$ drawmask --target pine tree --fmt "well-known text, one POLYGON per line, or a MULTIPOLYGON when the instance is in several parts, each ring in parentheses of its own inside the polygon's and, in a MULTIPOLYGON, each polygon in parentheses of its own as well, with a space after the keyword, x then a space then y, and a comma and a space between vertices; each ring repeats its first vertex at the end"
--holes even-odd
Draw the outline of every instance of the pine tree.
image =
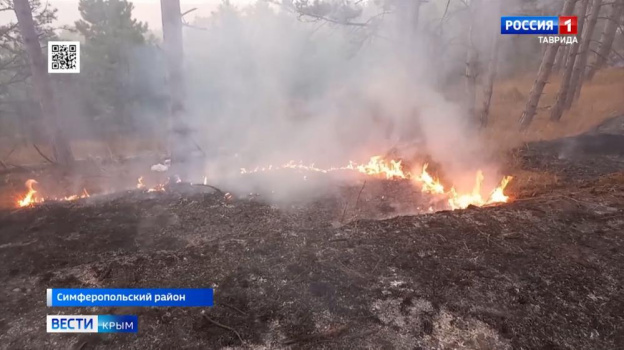
POLYGON ((86 99, 93 118, 105 120, 107 127, 126 127, 130 119, 128 108, 132 101, 133 92, 130 88, 131 71, 137 63, 132 60, 131 54, 134 48, 144 46, 146 42, 147 25, 132 18, 133 4, 125 0, 80 0, 79 9, 82 19, 75 23, 76 30, 84 37, 84 43, 82 47, 82 66, 81 77, 87 93, 86 99))

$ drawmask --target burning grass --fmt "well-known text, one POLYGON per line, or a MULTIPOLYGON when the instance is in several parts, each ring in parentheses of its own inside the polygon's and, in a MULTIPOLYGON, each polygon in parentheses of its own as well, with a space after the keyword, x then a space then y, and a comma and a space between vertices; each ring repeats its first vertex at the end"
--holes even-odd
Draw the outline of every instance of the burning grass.
POLYGON ((495 188, 490 190, 488 195, 484 197, 483 182, 485 178, 481 170, 476 171, 474 186, 470 192, 460 192, 453 186, 445 187, 439 178, 428 173, 428 163, 418 167, 413 167, 414 171, 407 170, 403 165, 403 160, 385 159, 381 156, 372 156, 368 163, 362 164, 350 162, 347 166, 323 168, 316 167, 314 164, 306 165, 300 162, 291 161, 279 166, 270 165, 265 167, 257 167, 250 170, 242 168, 240 174, 246 174, 285 169, 294 169, 326 173, 341 171, 355 171, 369 176, 391 180, 396 179, 406 179, 419 188, 423 193, 444 198, 447 204, 440 209, 445 210, 465 209, 469 206, 482 206, 509 202, 509 196, 504 193, 505 188, 512 179, 512 176, 505 176, 495 188))
MULTIPOLYGON (((360 164, 353 162, 341 167, 320 168, 313 164, 305 165, 301 162, 291 161, 279 166, 258 167, 250 170, 241 168, 241 175, 270 172, 276 170, 290 170, 326 174, 334 172, 352 172, 376 179, 390 181, 403 180, 424 194, 434 197, 437 204, 429 211, 465 209, 470 206, 483 206, 509 202, 509 197, 504 191, 512 177, 507 175, 502 179, 497 187, 488 190, 483 188, 484 174, 480 170, 476 172, 474 185, 471 191, 467 192, 458 191, 454 186, 445 186, 439 178, 429 172, 427 163, 421 166, 413 167, 411 172, 404 164, 402 160, 392 159, 386 159, 381 156, 374 156, 366 163, 360 164), (487 193, 486 197, 482 193, 487 193)), ((38 182, 33 179, 28 179, 25 184, 27 191, 16 201, 17 207, 28 207, 48 201, 66 201, 89 197, 88 193, 85 188, 82 194, 63 197, 49 197, 37 190, 34 186, 38 182)), ((169 184, 183 182, 178 176, 168 177, 166 181, 162 181, 151 185, 146 184, 144 176, 140 176, 137 181, 136 189, 148 192, 165 192, 169 184)), ((204 177, 204 185, 207 185, 207 177, 204 177)), ((304 174, 305 180, 309 174, 304 174)))
POLYGON ((38 192, 34 187, 38 182, 33 179, 28 179, 25 184, 28 190, 22 198, 17 200, 17 207, 27 207, 42 203, 46 201, 72 201, 77 199, 90 197, 90 195, 85 188, 81 194, 76 194, 63 197, 45 197, 38 193, 38 192))

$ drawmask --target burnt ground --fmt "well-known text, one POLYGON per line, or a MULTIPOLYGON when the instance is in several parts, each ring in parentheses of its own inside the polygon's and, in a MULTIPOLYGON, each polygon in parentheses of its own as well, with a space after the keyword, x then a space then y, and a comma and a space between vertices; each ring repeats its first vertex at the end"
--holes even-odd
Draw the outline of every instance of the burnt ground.
POLYGON ((229 198, 209 188, 179 185, 165 193, 124 192, 72 202, 48 203, 33 208, 0 210, 0 347, 7 349, 164 349, 271 348, 316 349, 624 349, 624 146, 624 136, 592 133, 576 138, 531 144, 517 151, 508 170, 517 177, 509 188, 516 201, 500 206, 406 216, 405 197, 417 196, 404 182, 376 181, 339 190, 344 196, 326 196, 308 204, 270 205, 255 195, 229 198), (63 287, 215 287, 215 307, 207 308, 46 308, 45 289, 63 287), (45 334, 45 315, 49 313, 82 314, 138 314, 139 334, 45 334))

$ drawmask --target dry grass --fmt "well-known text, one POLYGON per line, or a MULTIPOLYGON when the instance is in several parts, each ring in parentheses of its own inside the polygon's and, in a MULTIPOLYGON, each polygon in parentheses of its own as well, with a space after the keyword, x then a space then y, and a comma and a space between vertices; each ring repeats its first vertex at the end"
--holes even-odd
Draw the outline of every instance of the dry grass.
POLYGON ((513 181, 509 184, 508 192, 514 194, 514 197, 530 198, 545 193, 549 193, 553 191, 553 189, 564 185, 560 178, 555 174, 550 173, 543 171, 531 171, 520 169, 515 169, 513 181))
POLYGON ((483 135, 492 147, 496 147, 506 150, 528 141, 551 139, 574 135, 586 131, 611 117, 624 113, 624 69, 608 69, 599 72, 592 82, 585 84, 580 98, 558 123, 549 122, 550 111, 549 107, 553 105, 560 85, 560 76, 554 76, 546 87, 543 95, 540 101, 538 113, 529 129, 523 133, 518 132, 518 121, 523 111, 527 97, 532 86, 535 76, 530 75, 510 80, 498 82, 493 96, 490 125, 483 135))

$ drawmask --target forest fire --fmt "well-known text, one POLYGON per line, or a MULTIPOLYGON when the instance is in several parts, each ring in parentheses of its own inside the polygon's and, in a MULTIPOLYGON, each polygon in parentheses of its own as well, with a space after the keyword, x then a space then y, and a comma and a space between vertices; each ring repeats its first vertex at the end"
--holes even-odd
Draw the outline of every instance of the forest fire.
POLYGON ((481 170, 477 171, 474 186, 471 192, 467 193, 458 193, 454 186, 447 191, 439 179, 435 178, 427 171, 428 164, 423 165, 417 176, 404 169, 401 160, 386 160, 379 156, 374 156, 365 164, 359 164, 352 162, 345 166, 339 167, 332 167, 325 169, 316 167, 314 164, 306 165, 300 162, 291 161, 281 166, 258 167, 251 170, 241 168, 241 174, 245 174, 263 172, 282 169, 295 169, 327 173, 337 171, 356 171, 370 176, 379 177, 387 179, 410 179, 415 185, 420 187, 422 192, 433 195, 445 197, 449 208, 453 210, 466 208, 471 205, 478 206, 482 206, 500 203, 504 203, 509 201, 509 196, 505 195, 504 190, 513 177, 509 176, 504 177, 496 188, 491 191, 488 197, 483 197, 482 195, 484 176, 481 170))
POLYGON ((28 191, 21 199, 17 200, 18 207, 26 207, 30 206, 47 201, 72 201, 77 199, 90 197, 89 193, 84 188, 82 193, 68 196, 64 197, 51 197, 45 198, 39 194, 39 192, 34 189, 34 185, 38 183, 35 179, 30 179, 26 181, 25 185, 28 189, 28 191))
MULTIPOLYGON (((320 168, 312 164, 306 165, 292 161, 280 166, 259 167, 252 170, 241 169, 241 174, 265 172, 282 169, 292 169, 324 173, 339 171, 353 171, 370 176, 388 180, 399 179, 408 180, 420 189, 424 193, 429 194, 441 199, 445 203, 442 208, 454 210, 466 208, 471 205, 480 206, 509 202, 509 197, 503 192, 513 177, 509 176, 504 177, 496 188, 490 191, 487 197, 482 196, 484 176, 481 170, 476 173, 474 186, 470 192, 460 192, 452 185, 449 190, 442 184, 441 180, 431 175, 428 171, 428 164, 424 164, 415 174, 405 169, 401 160, 387 160, 380 156, 374 156, 366 163, 360 164, 353 162, 341 167, 320 168)), ((44 197, 33 186, 39 182, 30 178, 25 184, 29 191, 17 200, 17 207, 26 207, 47 201, 70 201, 82 198, 91 197, 85 188, 82 193, 64 197, 44 197)), ((159 183, 151 187, 145 184, 143 175, 137 179, 136 189, 150 192, 164 192, 173 179, 169 178, 165 183, 159 183)), ((176 177, 175 183, 181 182, 180 178, 176 177)), ((208 179, 204 177, 204 185, 208 179)))

